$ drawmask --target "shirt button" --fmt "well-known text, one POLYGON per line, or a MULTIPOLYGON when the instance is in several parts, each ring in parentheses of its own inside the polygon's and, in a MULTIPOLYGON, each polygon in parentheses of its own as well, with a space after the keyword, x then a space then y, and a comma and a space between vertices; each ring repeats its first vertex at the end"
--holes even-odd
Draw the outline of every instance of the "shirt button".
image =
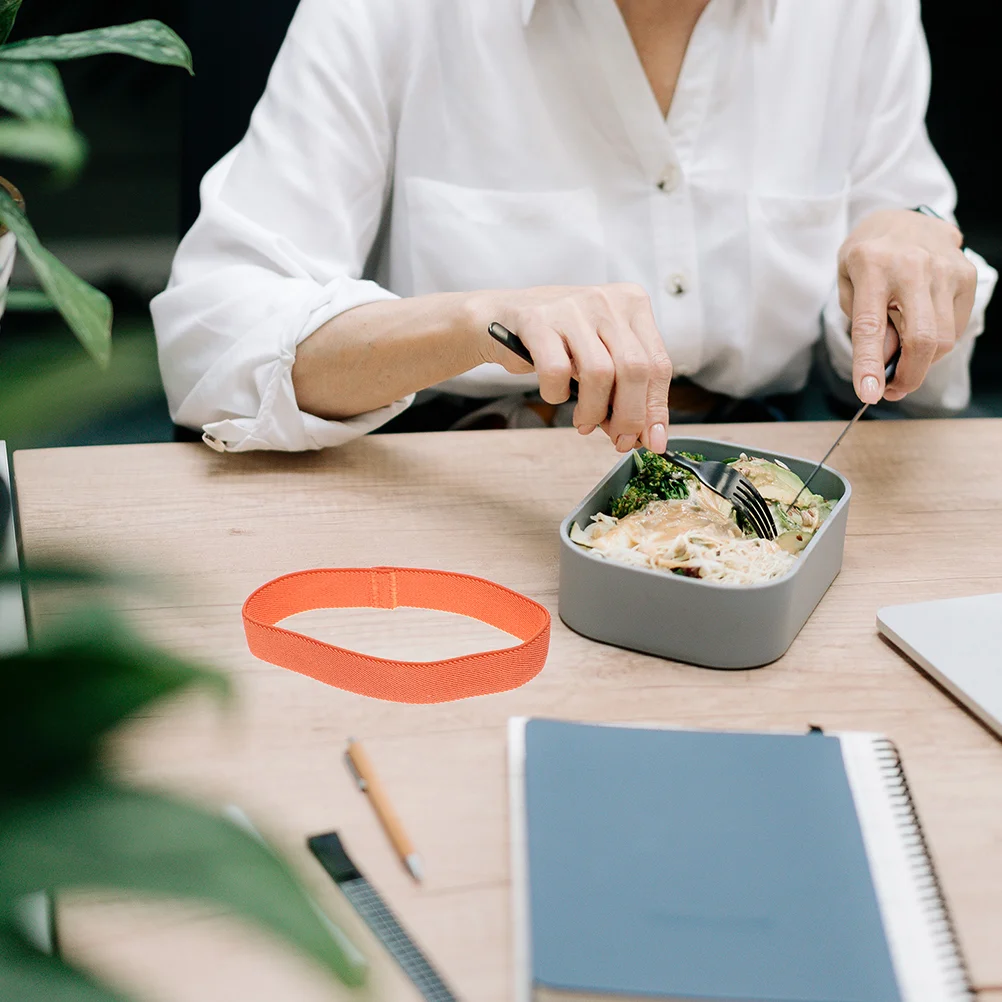
POLYGON ((685 276, 679 273, 676 273, 668 277, 665 283, 665 287, 670 294, 676 296, 680 296, 684 294, 688 291, 688 283, 685 276))
POLYGON ((204 443, 214 450, 221 453, 226 452, 226 448, 225 443, 206 433, 203 433, 202 439, 204 443))
POLYGON ((673 164, 669 164, 664 170, 657 184, 658 189, 664 192, 670 192, 675 190, 678 186, 680 179, 680 170, 673 164))

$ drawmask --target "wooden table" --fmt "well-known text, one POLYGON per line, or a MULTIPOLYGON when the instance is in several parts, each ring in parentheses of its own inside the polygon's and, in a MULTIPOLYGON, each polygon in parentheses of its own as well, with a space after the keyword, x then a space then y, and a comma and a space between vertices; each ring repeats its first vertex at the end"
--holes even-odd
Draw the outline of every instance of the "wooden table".
MULTIPOLYGON (((854 486, 843 572, 786 656, 773 665, 749 672, 713 672, 605 647, 576 636, 557 620, 557 523, 616 460, 606 441, 568 431, 470 432, 434 435, 378 436, 320 455, 218 455, 200 445, 149 445, 21 452, 14 459, 26 558, 67 550, 102 563, 155 571, 167 587, 124 597, 130 616, 143 632, 170 647, 227 669, 237 682, 239 708, 224 720, 206 698, 192 696, 137 723, 121 742, 121 761, 133 776, 165 784, 211 803, 238 802, 299 866, 317 896, 376 957, 375 998, 410 999, 414 994, 363 933, 303 848, 304 835, 334 829, 464 999, 498 1002, 512 998, 504 722, 518 713, 613 721, 654 720, 685 726, 800 730, 807 724, 885 732, 899 745, 975 983, 986 1000, 1002 1001, 1002 745, 878 638, 873 620, 878 606, 1002 590, 1002 421, 863 423, 836 457, 854 486), (437 706, 395 705, 354 696, 255 660, 246 649, 238 610, 254 587, 282 573, 311 566, 435 566, 485 576, 545 602, 555 615, 551 651, 543 673, 516 692, 437 706), (363 738, 427 864, 426 886, 412 887, 341 762, 346 736, 363 738)), ((235 923, 184 908, 94 901, 66 910, 64 937, 72 953, 147 998, 169 1000, 308 1000, 346 996, 301 962, 235 923)), ((303 615, 301 628, 372 653, 412 659, 440 657, 498 641, 492 630, 434 613, 363 611, 303 615)), ((820 456, 838 429, 829 424, 729 426, 685 431, 805 456, 820 456)), ((39 602, 31 613, 41 625, 58 611, 39 602)))

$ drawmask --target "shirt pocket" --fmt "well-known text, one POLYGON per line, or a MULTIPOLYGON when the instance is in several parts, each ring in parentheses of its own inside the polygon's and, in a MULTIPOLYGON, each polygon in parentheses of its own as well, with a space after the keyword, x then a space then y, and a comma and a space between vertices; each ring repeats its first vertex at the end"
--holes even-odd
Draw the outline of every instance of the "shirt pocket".
POLYGON ((816 333, 818 317, 836 283, 838 252, 848 233, 849 187, 846 183, 840 191, 820 196, 798 196, 750 194, 748 206, 753 287, 770 311, 777 311, 797 327, 816 333))
POLYGON ((608 268, 597 196, 589 188, 540 192, 515 192, 465 187, 421 177, 409 177, 405 183, 413 295, 495 288, 516 288, 546 285, 589 285, 607 282, 608 268))

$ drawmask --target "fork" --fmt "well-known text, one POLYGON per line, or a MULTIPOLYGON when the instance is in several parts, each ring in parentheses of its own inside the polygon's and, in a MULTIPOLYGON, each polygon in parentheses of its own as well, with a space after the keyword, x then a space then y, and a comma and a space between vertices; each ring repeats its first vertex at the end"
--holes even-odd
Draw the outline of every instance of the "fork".
MULTIPOLYGON (((667 450, 663 455, 668 461, 689 471, 707 487, 730 502, 750 523, 759 537, 770 540, 775 539, 777 534, 774 520, 765 501, 751 482, 731 467, 716 461, 693 462, 667 450)), ((529 363, 533 364, 532 355, 519 337, 499 323, 495 322, 488 326, 489 335, 529 363)), ((576 394, 578 388, 576 380, 571 379, 570 384, 572 394, 576 394)))
POLYGON ((751 525, 760 538, 774 540, 777 535, 775 522, 767 504, 753 484, 733 467, 719 461, 692 461, 670 450, 662 454, 667 461, 690 472, 705 486, 731 503, 734 507, 751 525))

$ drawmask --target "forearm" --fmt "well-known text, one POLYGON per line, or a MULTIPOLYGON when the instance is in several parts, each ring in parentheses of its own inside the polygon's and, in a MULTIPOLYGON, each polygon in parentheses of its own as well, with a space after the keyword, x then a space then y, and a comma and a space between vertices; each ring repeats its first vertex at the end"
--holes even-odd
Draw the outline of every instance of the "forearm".
POLYGON ((628 283, 589 287, 554 286, 434 295, 371 303, 339 314, 299 344, 291 376, 299 409, 328 420, 342 420, 383 407, 418 390, 445 381, 486 362, 500 363, 511 373, 537 372, 541 398, 553 404, 569 399, 572 377, 579 383, 573 423, 585 435, 601 425, 622 453, 631 450, 638 441, 660 453, 667 447, 668 395, 672 369, 645 290, 628 283), (488 336, 487 327, 494 320, 519 334, 533 358, 532 366, 488 336))
POLYGON ((292 377, 299 408, 325 420, 341 420, 383 407, 412 393, 461 374, 483 362, 482 347, 485 331, 479 331, 470 295, 461 293, 445 293, 365 304, 341 314, 326 323, 298 346, 292 377))

